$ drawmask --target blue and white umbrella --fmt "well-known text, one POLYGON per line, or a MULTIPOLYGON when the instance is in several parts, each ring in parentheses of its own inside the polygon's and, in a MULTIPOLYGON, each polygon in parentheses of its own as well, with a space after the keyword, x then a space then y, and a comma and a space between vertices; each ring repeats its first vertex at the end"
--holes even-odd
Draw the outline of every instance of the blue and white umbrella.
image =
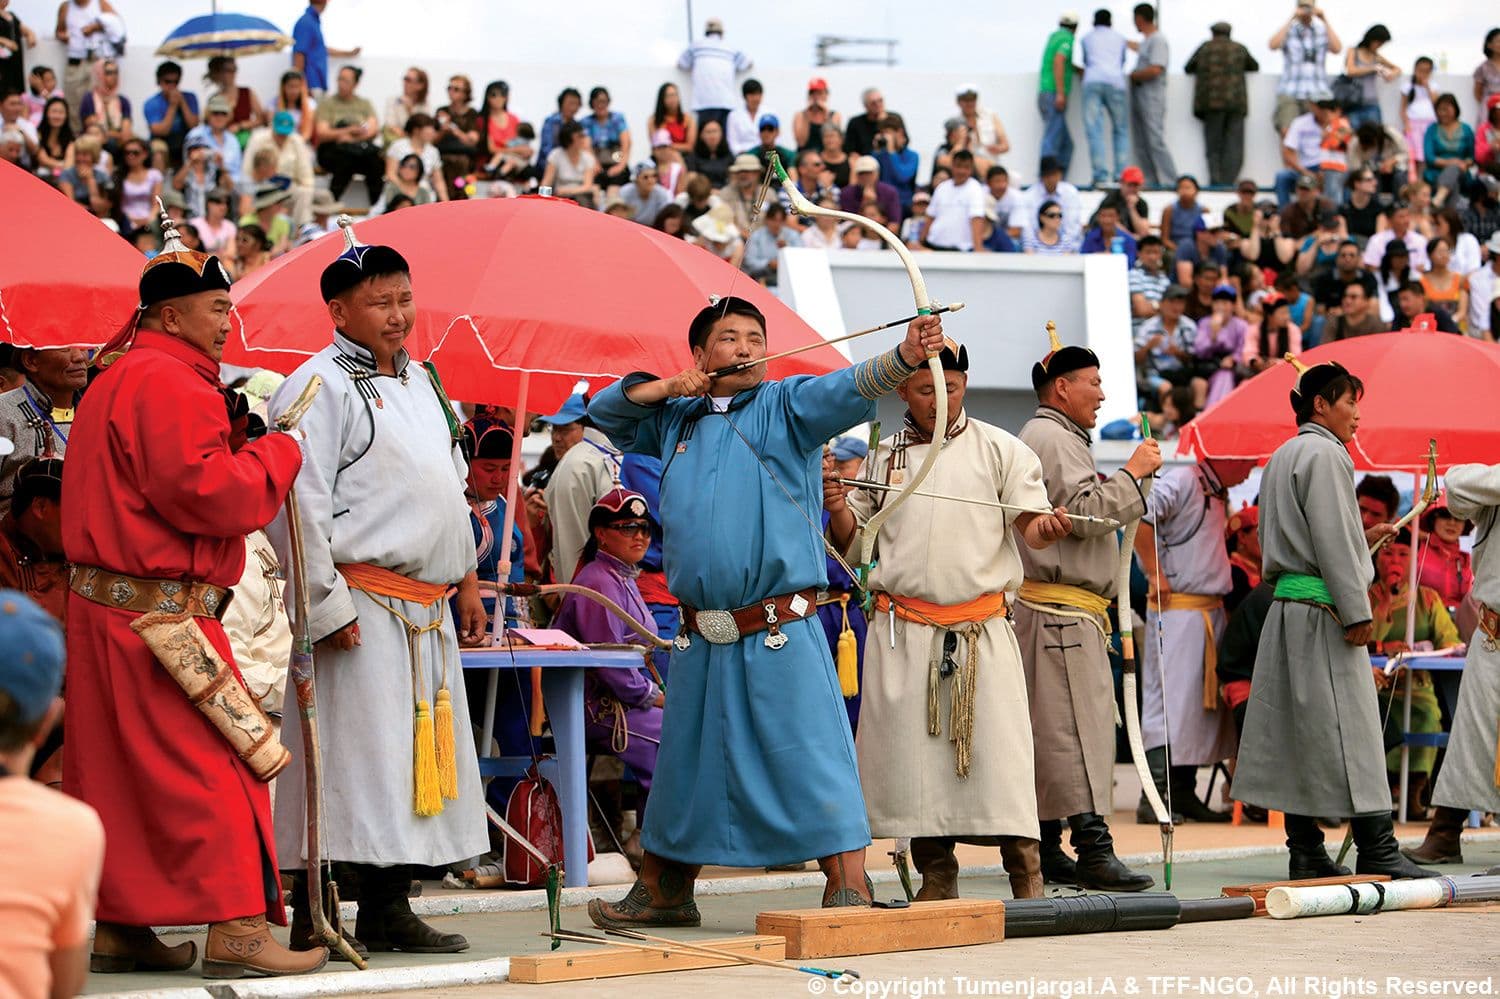
POLYGON ((169 34, 156 51, 156 55, 172 58, 210 58, 216 56, 237 56, 279 51, 292 43, 292 39, 268 20, 248 15, 216 12, 189 19, 169 34))

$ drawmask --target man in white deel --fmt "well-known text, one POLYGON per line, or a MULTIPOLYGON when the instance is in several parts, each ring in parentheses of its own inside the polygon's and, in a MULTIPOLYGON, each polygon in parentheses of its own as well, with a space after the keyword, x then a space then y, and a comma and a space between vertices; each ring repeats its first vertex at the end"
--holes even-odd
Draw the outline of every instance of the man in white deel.
POLYGON ((591 536, 588 524, 590 511, 599 498, 619 483, 621 453, 600 430, 595 428, 586 415, 587 397, 575 392, 558 412, 540 420, 553 426, 556 447, 557 428, 577 428, 580 437, 563 452, 545 488, 547 515, 552 527, 552 545, 551 556, 555 582, 570 583, 577 568, 585 545, 591 536))
POLYGON ((931 250, 979 251, 984 249, 987 223, 986 214, 987 205, 985 188, 974 176, 974 155, 966 149, 953 152, 951 160, 952 177, 940 183, 934 191, 929 207, 930 222, 925 243, 931 250))
POLYGON ((699 130, 711 119, 724 127, 731 110, 736 106, 735 87, 736 75, 751 70, 752 60, 745 53, 730 46, 724 40, 723 22, 717 17, 706 20, 704 38, 685 49, 678 60, 678 68, 691 73, 691 101, 699 130))

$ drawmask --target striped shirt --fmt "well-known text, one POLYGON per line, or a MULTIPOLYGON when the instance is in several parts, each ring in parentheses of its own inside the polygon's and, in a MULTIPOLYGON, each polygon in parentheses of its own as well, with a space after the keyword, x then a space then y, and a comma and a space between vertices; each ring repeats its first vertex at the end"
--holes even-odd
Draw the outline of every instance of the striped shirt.
POLYGON ((1311 24, 1304 25, 1298 20, 1291 25, 1282 47, 1285 62, 1278 86, 1278 93, 1305 100, 1316 92, 1330 88, 1324 64, 1329 45, 1326 26, 1316 17, 1311 24))
MULTIPOLYGON (((1138 265, 1130 269, 1128 277, 1129 294, 1133 298, 1137 294, 1144 295, 1147 300, 1153 303, 1159 303, 1166 289, 1171 282, 1167 272, 1161 271, 1153 274, 1138 265)), ((1137 318, 1132 319, 1134 332, 1138 332, 1145 320, 1153 317, 1137 318)))

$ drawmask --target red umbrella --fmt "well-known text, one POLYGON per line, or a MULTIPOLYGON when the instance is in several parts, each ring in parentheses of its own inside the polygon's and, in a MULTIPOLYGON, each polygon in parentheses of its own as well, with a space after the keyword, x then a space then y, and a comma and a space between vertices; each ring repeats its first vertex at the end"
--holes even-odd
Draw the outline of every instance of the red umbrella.
POLYGON ((98 346, 123 327, 137 303, 137 284, 144 262, 142 255, 87 211, 30 172, 0 160, 0 204, 4 204, 7 239, 0 243, 0 340, 26 347, 98 346))
MULTIPOLYGON (((686 332, 691 317, 715 295, 735 294, 753 301, 767 316, 773 351, 823 341, 819 334, 758 283, 706 250, 639 224, 585 209, 563 199, 527 197, 448 202, 406 209, 357 224, 359 242, 396 246, 411 264, 419 314, 407 346, 414 358, 435 361, 451 396, 474 401, 512 401, 518 396, 520 372, 529 372, 532 410, 559 405, 581 377, 600 385, 637 369, 672 374, 691 364, 686 332)), ((317 290, 320 271, 344 248, 341 238, 329 236, 297 249, 234 287, 239 323, 226 348, 225 361, 287 372, 330 342, 329 319, 317 290)), ((826 372, 848 364, 835 348, 824 346, 771 365, 771 376, 826 372)))
MULTIPOLYGON (((1468 337, 1436 333, 1427 317, 1419 317, 1413 329, 1328 343, 1303 353, 1300 360, 1309 365, 1331 360, 1341 363, 1365 384, 1359 429, 1349 448, 1356 465, 1364 470, 1424 470, 1428 439, 1436 438, 1440 469, 1469 462, 1492 462, 1500 451, 1500 425, 1493 419, 1491 407, 1500 394, 1500 348, 1468 337)), ((1288 396, 1297 376, 1292 366, 1284 361, 1242 384, 1218 404, 1183 427, 1179 448, 1202 457, 1264 460, 1296 431, 1288 396)))

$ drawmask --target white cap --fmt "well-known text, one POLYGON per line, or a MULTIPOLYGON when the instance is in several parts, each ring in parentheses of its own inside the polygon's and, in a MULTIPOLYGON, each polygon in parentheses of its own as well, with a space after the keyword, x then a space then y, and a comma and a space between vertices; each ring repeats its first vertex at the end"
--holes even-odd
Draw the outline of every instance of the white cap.
POLYGON ((1066 10, 1059 16, 1059 24, 1064 26, 1075 27, 1080 23, 1080 14, 1075 10, 1066 10))
POLYGON ((971 83, 966 83, 957 87, 955 93, 955 97, 961 97, 967 94, 973 94, 977 96, 978 92, 977 86, 971 83))

